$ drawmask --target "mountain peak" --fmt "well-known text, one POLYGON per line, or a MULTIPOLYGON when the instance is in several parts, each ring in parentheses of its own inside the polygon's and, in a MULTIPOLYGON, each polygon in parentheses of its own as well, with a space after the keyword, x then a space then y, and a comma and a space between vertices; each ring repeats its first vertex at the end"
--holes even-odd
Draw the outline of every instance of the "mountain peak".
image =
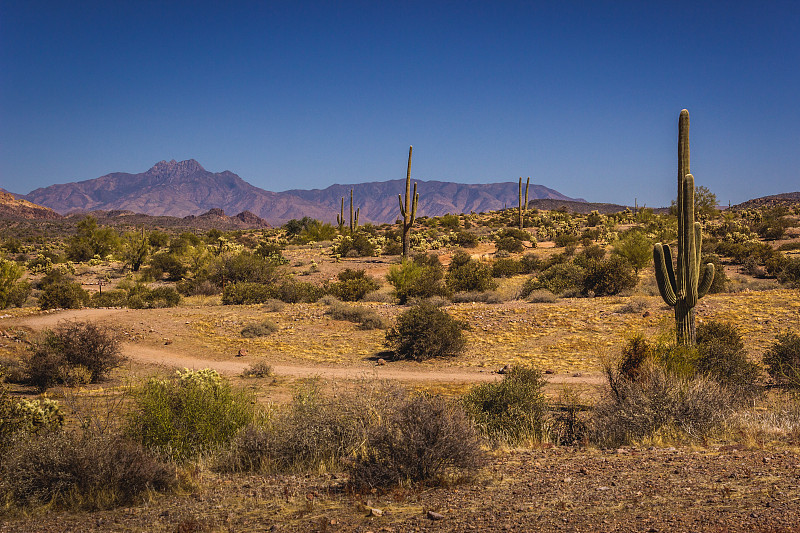
POLYGON ((164 175, 171 177, 181 177, 190 175, 199 171, 206 171, 197 161, 193 159, 178 162, 173 159, 169 161, 163 160, 155 164, 147 173, 151 174, 164 175))

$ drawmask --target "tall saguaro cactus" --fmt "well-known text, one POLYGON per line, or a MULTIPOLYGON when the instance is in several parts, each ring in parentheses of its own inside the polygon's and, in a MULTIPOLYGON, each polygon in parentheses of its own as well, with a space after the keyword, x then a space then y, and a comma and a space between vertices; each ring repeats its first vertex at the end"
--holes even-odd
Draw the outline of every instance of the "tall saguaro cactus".
MULTIPOLYGON (((358 227, 359 222, 358 221, 360 212, 360 208, 356 209, 354 217, 353 206, 353 190, 351 187, 350 198, 349 227, 351 236, 355 233, 358 227)), ((345 223, 344 214, 344 197, 342 197, 341 204, 341 214, 337 216, 337 222, 341 231, 343 228, 345 223)))
POLYGON ((521 231, 524 227, 524 214, 527 209, 528 205, 528 197, 529 185, 530 177, 527 178, 526 182, 524 199, 524 203, 523 205, 522 186, 522 179, 520 176, 519 181, 519 228, 521 231))
POLYGON ((690 171, 689 128, 689 113, 685 109, 680 112, 678 147, 678 238, 677 267, 673 266, 670 246, 656 243, 654 249, 655 276, 660 293, 664 301, 675 309, 676 332, 677 342, 683 345, 693 345, 695 341, 695 323, 694 308, 699 298, 703 297, 710 289, 714 276, 714 266, 711 262, 703 266, 701 275, 701 252, 702 236, 700 222, 695 222, 694 207, 694 179, 690 171))
POLYGON ((411 180, 410 176, 412 153, 413 146, 409 146, 409 151, 406 182, 405 187, 405 205, 401 195, 398 196, 402 218, 401 222, 402 230, 402 253, 404 258, 408 257, 410 249, 410 230, 415 220, 418 202, 417 184, 415 182, 413 186, 413 195, 411 191, 411 180))

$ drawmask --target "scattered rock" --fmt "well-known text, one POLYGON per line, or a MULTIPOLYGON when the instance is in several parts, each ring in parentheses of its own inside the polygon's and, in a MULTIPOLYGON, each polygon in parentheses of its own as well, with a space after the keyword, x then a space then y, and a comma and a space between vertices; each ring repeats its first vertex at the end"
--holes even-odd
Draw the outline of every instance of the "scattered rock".
POLYGON ((642 316, 645 317, 645 318, 650 316, 650 311, 645 311, 642 316))
POLYGON ((582 377, 582 373, 578 372, 574 373, 573 372, 572 377, 573 377, 577 378, 582 377))
POLYGON ((369 516, 375 517, 379 517, 383 515, 383 511, 379 509, 375 508, 370 508, 368 515, 369 516))
POLYGON ((170 339, 166 339, 168 340, 165 340, 164 345, 170 345, 174 342, 170 339))
POLYGON ((378 367, 379 366, 383 366, 386 365, 386 360, 382 358, 379 358, 376 363, 378 367))
POLYGON ((426 517, 431 520, 436 521, 444 519, 444 515, 441 514, 433 511, 428 510, 426 514, 426 517))
POLYGON ((510 372, 511 371, 511 367, 510 365, 506 365, 496 372, 499 374, 506 374, 510 372))
POLYGON ((544 369, 544 374, 549 375, 556 374, 554 373, 556 372, 551 369, 546 369, 545 371, 544 369))
POLYGON ((247 356, 248 354, 246 349, 242 348, 238 350, 237 357, 247 356))

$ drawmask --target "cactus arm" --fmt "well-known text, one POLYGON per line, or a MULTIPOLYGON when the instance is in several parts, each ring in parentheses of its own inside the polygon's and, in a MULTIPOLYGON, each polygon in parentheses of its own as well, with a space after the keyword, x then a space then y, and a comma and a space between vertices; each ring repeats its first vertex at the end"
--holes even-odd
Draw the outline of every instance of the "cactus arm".
POLYGON ((401 194, 398 194, 398 198, 400 209, 401 214, 404 219, 406 215, 405 207, 404 207, 401 194))
POLYGON ((530 177, 528 177, 526 181, 525 196, 525 205, 524 203, 525 210, 527 210, 528 204, 528 197, 529 187, 530 177))
POLYGON ((654 258, 655 274, 658 288, 664 302, 670 306, 675 306, 678 300, 676 293, 676 284, 675 275, 672 266, 672 260, 670 247, 657 243, 654 247, 654 258))
POLYGON ((413 188, 413 197, 411 215, 410 219, 409 224, 413 224, 416 218, 416 214, 417 210, 419 196, 417 192, 417 184, 415 181, 413 188))
POLYGON ((698 299, 706 295, 710 289, 713 282, 714 277, 715 273, 715 268, 713 263, 708 263, 704 265, 702 277, 698 285, 698 299))

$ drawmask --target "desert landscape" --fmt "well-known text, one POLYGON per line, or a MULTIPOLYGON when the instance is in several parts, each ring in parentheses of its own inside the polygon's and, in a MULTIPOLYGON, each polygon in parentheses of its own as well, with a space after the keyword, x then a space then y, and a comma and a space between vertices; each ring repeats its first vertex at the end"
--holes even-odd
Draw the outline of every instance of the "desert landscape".
POLYGON ((413 209, 396 224, 361 224, 343 197, 337 225, 307 217, 271 227, 258 218, 229 218, 220 210, 198 217, 177 218, 97 212, 61 217, 26 201, 6 198, 0 356, 3 375, 3 531, 347 531, 471 530, 671 531, 796 531, 800 496, 800 404, 796 394, 798 365, 800 206, 794 193, 718 210, 712 193, 702 187, 687 201, 702 224, 702 264, 714 264, 715 281, 696 302, 697 341, 675 344, 676 313, 663 299, 653 267, 653 244, 678 240, 681 209, 657 213, 647 208, 576 212, 566 203, 552 210, 534 208, 520 179, 517 207, 479 213, 412 218, 413 209))

